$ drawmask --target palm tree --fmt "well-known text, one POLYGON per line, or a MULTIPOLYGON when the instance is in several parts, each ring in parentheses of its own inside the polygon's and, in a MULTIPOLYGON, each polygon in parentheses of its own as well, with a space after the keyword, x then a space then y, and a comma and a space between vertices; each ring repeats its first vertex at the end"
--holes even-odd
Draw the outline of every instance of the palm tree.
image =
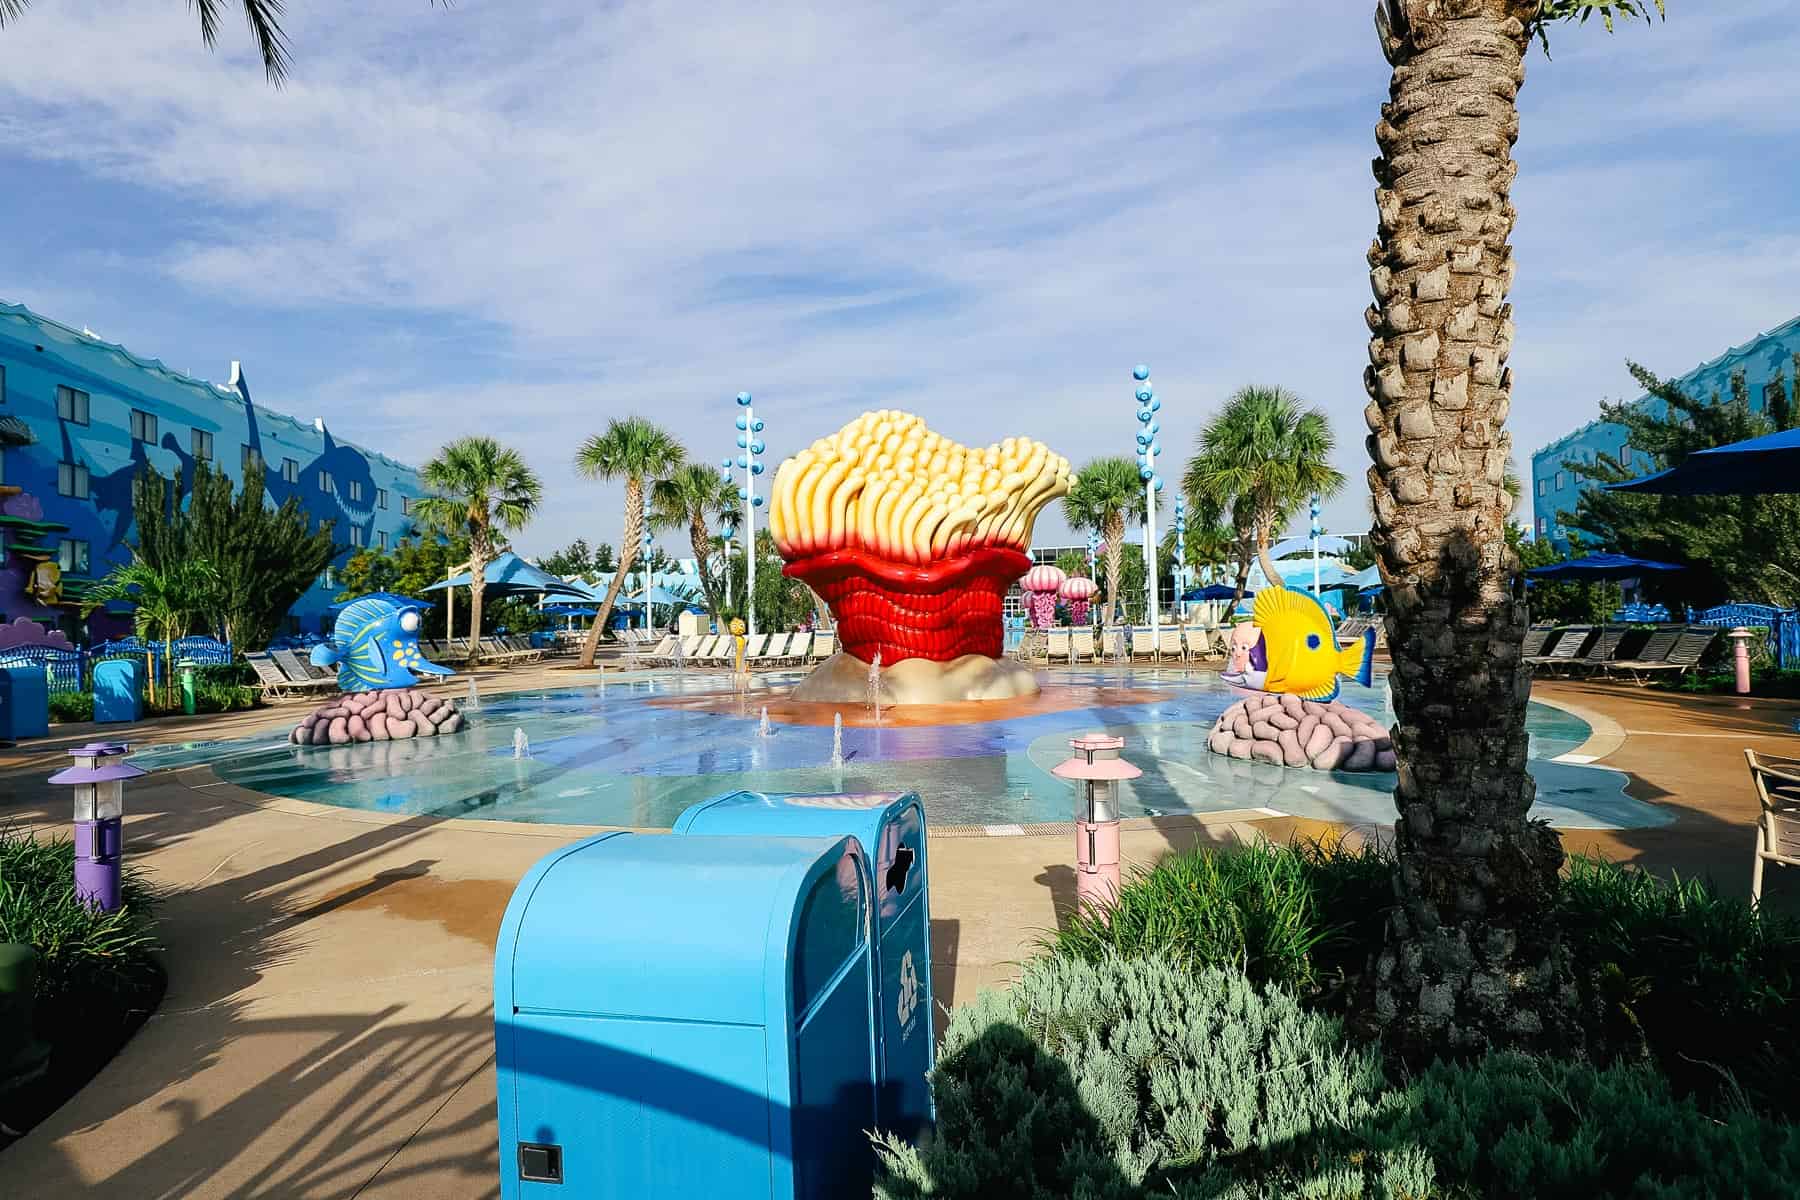
MULTIPOLYGON (((285 8, 283 0, 238 0, 258 48, 268 81, 279 88, 285 81, 290 62, 287 38, 278 21, 285 8)), ((210 50, 215 47, 223 5, 222 0, 189 0, 189 6, 197 10, 204 45, 210 50)), ((0 28, 22 16, 31 0, 0 0, 0 28)), ((439 0, 430 0, 435 6, 439 0)), ((450 0, 444 0, 446 8, 450 0)))
POLYGON ((414 508, 419 526, 452 536, 468 539, 471 600, 471 632, 468 664, 478 664, 486 566, 506 547, 502 533, 520 530, 531 519, 542 500, 542 483, 517 452, 486 436, 470 436, 448 443, 421 469, 420 478, 435 494, 421 499, 414 508))
POLYGON ((1394 744, 1400 767, 1396 798, 1397 903, 1374 974, 1374 1018, 1400 1053, 1415 1056, 1494 1045, 1553 1046, 1568 1034, 1575 990, 1567 952, 1550 916, 1563 855, 1556 833, 1526 816, 1535 796, 1524 726, 1531 675, 1519 652, 1527 615, 1516 555, 1507 546, 1510 374, 1506 366, 1515 330, 1506 297, 1515 273, 1508 239, 1516 216, 1510 198, 1526 50, 1551 22, 1593 15, 1644 15, 1641 3, 1572 0, 1379 0, 1375 25, 1393 77, 1376 129, 1378 236, 1368 255, 1375 301, 1365 315, 1373 336, 1366 378, 1374 542, 1388 585, 1387 633, 1393 659, 1394 744))
POLYGON ((139 638, 162 639, 165 662, 164 680, 173 687, 173 641, 189 635, 199 614, 215 606, 221 577, 208 560, 192 556, 157 566, 135 556, 133 561, 116 566, 84 594, 84 611, 90 613, 108 602, 123 601, 133 604, 133 628, 139 638))
MULTIPOLYGON (((1186 538, 1188 565, 1200 571, 1207 583, 1216 582, 1218 573, 1236 560, 1240 539, 1230 528, 1218 523, 1201 523, 1188 530, 1186 538)), ((1246 578, 1248 567, 1247 560, 1243 565, 1246 578)))
POLYGON ((1146 515, 1145 489, 1136 463, 1127 457, 1103 457, 1092 460, 1081 468, 1063 502, 1064 517, 1073 531, 1097 531, 1102 539, 1106 572, 1106 604, 1102 619, 1103 625, 1111 625, 1117 610, 1118 590, 1122 567, 1122 550, 1128 522, 1143 522, 1146 515))
POLYGON ((585 476, 599 480, 623 479, 625 487, 624 527, 619 561, 600 609, 588 633, 581 652, 580 667, 593 667, 600 639, 627 575, 640 551, 644 529, 646 485, 668 477, 684 464, 686 452, 674 437, 643 417, 629 417, 611 420, 603 433, 590 436, 576 452, 575 468, 585 476))
POLYGON ((1268 551, 1273 537, 1313 494, 1328 496, 1342 488, 1345 479, 1328 461, 1335 442, 1327 418, 1319 408, 1307 409, 1298 397, 1282 388, 1250 385, 1237 391, 1202 431, 1182 481, 1190 505, 1201 514, 1229 514, 1239 533, 1250 540, 1270 585, 1282 587, 1283 579, 1268 551))
POLYGON ((695 555, 704 602, 714 618, 719 618, 726 602, 712 563, 721 546, 721 540, 714 532, 715 526, 735 526, 740 510, 736 486, 714 467, 690 462, 651 484, 649 524, 654 533, 686 529, 695 555))

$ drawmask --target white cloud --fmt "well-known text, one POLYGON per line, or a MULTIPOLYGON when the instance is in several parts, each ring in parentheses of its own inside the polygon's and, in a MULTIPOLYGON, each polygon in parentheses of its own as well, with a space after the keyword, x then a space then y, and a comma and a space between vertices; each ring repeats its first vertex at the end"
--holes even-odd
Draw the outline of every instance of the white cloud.
MULTIPOLYGON (((246 322, 343 311, 358 323, 454 321, 494 333, 445 369, 435 346, 394 343, 377 363, 344 362, 299 398, 253 364, 260 399, 325 416, 360 441, 482 428, 519 443, 553 484, 551 512, 521 542, 528 549, 617 531, 616 493, 572 479, 571 446, 612 416, 644 411, 681 433, 704 460, 729 450, 730 394, 751 387, 778 452, 830 431, 865 404, 910 406, 964 441, 1031 432, 1077 458, 1129 447, 1129 365, 1150 361, 1167 404, 1163 441, 1171 476, 1208 409, 1249 380, 1282 381, 1332 412, 1352 487, 1330 512, 1340 528, 1361 523, 1364 250, 1373 232, 1372 126, 1387 80, 1364 4, 1275 3, 1094 8, 646 4, 297 4, 291 17, 297 73, 285 91, 268 90, 236 31, 209 57, 183 8, 115 2, 36 6, 0 38, 0 160, 59 163, 105 184, 180 204, 186 218, 138 268, 147 278, 241 305, 246 322)), ((1564 31, 1554 64, 1533 58, 1521 147, 1516 442, 1523 453, 1575 423, 1571 411, 1625 387, 1620 359, 1665 354, 1672 374, 1792 314, 1794 241, 1757 227, 1718 181, 1744 152, 1704 137, 1729 109, 1754 108, 1757 137, 1790 141, 1800 117, 1776 103, 1800 44, 1770 0, 1724 15, 1682 12, 1657 30, 1564 31), (1756 10, 1769 22, 1752 45, 1741 44, 1756 10)), ((120 328, 139 299, 88 278, 83 319, 120 328)), ((294 358, 334 362, 324 344, 294 346, 294 358)))

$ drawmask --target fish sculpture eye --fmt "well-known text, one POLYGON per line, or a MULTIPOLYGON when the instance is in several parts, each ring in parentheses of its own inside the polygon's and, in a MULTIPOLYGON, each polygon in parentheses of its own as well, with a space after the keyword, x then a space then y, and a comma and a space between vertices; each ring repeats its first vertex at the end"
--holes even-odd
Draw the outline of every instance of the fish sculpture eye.
POLYGON ((1307 645, 1309 649, 1318 649, 1321 644, 1321 639, 1316 633, 1307 635, 1307 645))
POLYGON ((401 614, 400 619, 400 628, 407 633, 416 633, 420 627, 420 615, 415 611, 408 611, 401 614))

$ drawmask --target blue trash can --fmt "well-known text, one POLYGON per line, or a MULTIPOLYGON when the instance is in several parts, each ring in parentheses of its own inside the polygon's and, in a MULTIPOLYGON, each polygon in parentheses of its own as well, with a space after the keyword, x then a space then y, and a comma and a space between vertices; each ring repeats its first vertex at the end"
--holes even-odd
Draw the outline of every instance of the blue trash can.
POLYGON ((36 666, 0 668, 0 740, 17 740, 46 736, 48 732, 48 681, 44 670, 36 666))
POLYGON ((934 1117, 928 1078, 934 1058, 926 825, 922 804, 916 792, 855 795, 807 795, 739 791, 694 805, 680 815, 673 828, 676 834, 791 836, 854 836, 872 869, 871 890, 874 897, 872 941, 877 984, 876 1023, 879 1052, 877 1107, 878 1126, 914 1141, 934 1117))
POLYGON ((512 895, 497 942, 495 977, 496 1060, 502 1200, 558 1197, 824 1199, 870 1193, 873 1159, 865 1132, 874 1122, 874 1044, 866 862, 854 838, 719 838, 607 833, 561 848, 531 868, 512 895))
POLYGON ((142 687, 143 665, 135 659, 111 659, 98 663, 93 669, 94 719, 97 723, 125 723, 140 720, 142 713, 142 687))

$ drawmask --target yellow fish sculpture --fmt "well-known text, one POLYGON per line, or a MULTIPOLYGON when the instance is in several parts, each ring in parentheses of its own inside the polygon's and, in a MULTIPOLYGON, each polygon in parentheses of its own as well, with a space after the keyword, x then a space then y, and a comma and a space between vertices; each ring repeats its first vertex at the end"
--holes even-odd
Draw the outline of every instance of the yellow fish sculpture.
POLYGON ((1259 590, 1253 603, 1253 623, 1261 629, 1268 670, 1261 689, 1273 693, 1289 693, 1314 701, 1334 700, 1340 692, 1339 675, 1352 678, 1364 686, 1372 684, 1372 662, 1375 640, 1373 628, 1347 647, 1339 648, 1329 615, 1320 600, 1309 593, 1286 587, 1259 590))

